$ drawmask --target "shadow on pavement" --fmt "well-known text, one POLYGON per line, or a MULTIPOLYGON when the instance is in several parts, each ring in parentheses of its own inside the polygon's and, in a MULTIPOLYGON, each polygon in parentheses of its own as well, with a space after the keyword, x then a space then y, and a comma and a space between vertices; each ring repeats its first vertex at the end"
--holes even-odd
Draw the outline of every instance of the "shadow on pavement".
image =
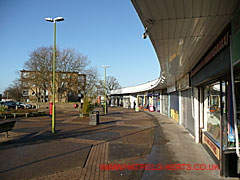
POLYGON ((0 144, 5 145, 0 147, 0 150, 14 148, 21 146, 31 145, 49 142, 55 140, 63 139, 68 138, 80 137, 84 135, 88 135, 92 133, 95 133, 99 131, 108 130, 112 129, 115 126, 110 126, 102 128, 101 127, 97 129, 83 130, 82 131, 83 128, 78 129, 74 130, 66 131, 60 130, 56 130, 56 134, 52 134, 51 130, 49 128, 40 134, 38 133, 40 132, 36 132, 29 134, 23 136, 18 139, 14 139, 9 141, 0 143, 0 144))

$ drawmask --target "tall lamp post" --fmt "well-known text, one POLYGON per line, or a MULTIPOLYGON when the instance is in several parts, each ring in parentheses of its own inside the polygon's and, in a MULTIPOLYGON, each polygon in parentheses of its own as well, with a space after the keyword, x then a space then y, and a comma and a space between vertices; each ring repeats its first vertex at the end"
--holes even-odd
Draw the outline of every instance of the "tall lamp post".
POLYGON ((105 115, 107 113, 106 108, 106 68, 111 67, 108 65, 102 65, 103 68, 105 68, 105 115))
POLYGON ((55 57, 56 53, 55 55, 56 41, 56 22, 60 21, 64 21, 64 18, 62 17, 58 17, 56 18, 45 18, 46 21, 53 22, 54 24, 54 39, 53 54, 53 88, 52 103, 53 103, 52 110, 52 132, 54 135, 55 131, 55 57))

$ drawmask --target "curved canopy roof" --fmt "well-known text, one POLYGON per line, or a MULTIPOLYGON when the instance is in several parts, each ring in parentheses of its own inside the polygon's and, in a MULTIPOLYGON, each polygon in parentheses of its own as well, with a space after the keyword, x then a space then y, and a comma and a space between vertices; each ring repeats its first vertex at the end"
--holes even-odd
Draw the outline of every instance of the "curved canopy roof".
POLYGON ((118 95, 125 94, 136 93, 140 92, 147 91, 151 90, 157 87, 161 81, 161 78, 157 78, 159 79, 156 79, 152 81, 135 86, 123 88, 115 90, 113 90, 109 93, 112 95, 118 95))
POLYGON ((166 77, 166 81, 162 87, 172 86, 176 81, 190 71, 207 51, 223 30, 232 18, 240 4, 240 0, 131 0, 143 24, 154 47, 159 60, 162 74, 166 77))

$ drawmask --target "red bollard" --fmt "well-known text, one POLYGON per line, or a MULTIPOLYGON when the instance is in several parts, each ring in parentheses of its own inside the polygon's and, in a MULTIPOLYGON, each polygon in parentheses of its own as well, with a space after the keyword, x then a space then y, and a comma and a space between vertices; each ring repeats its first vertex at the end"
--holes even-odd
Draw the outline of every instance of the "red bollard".
POLYGON ((53 103, 52 102, 48 103, 50 104, 50 116, 52 116, 53 103))

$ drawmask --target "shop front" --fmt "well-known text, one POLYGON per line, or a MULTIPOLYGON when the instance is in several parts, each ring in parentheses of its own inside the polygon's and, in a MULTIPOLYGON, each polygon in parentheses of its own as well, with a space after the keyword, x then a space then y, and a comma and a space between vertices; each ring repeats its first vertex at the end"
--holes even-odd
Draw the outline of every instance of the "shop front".
MULTIPOLYGON (((116 107, 120 106, 120 101, 121 97, 119 96, 112 96, 111 98, 110 96, 109 105, 112 106, 116 106, 116 107)), ((97 101, 100 102, 100 99, 97 101)), ((100 96, 99 95, 99 97, 100 97, 100 96)))
POLYGON ((130 108, 131 106, 130 97, 128 94, 127 96, 123 96, 123 107, 126 108, 130 108))
POLYGON ((193 90, 194 89, 190 88, 190 77, 188 72, 187 74, 180 79, 179 80, 177 83, 177 85, 179 92, 179 107, 180 111, 179 112, 181 113, 179 117, 180 122, 179 124, 183 125, 194 137, 195 135, 194 127, 195 127, 193 108, 193 90))
MULTIPOLYGON (((199 113, 200 141, 216 163, 220 165, 220 174, 226 176, 237 176, 237 168, 236 141, 234 125, 234 107, 233 98, 234 100, 233 92, 235 92, 236 105, 240 103, 240 89, 239 91, 240 73, 235 70, 234 77, 234 81, 232 81, 231 74, 231 61, 229 32, 227 31, 223 33, 223 34, 208 52, 204 58, 200 62, 191 73, 191 83, 193 87, 197 87, 199 91, 198 97, 199 99, 199 113), (232 83, 232 82, 234 82, 234 87, 232 83)), ((239 113, 237 116, 239 122, 239 113)))
POLYGON ((137 97, 137 105, 139 108, 139 110, 143 110, 144 104, 144 95, 142 94, 138 94, 137 97))
POLYGON ((149 111, 156 111, 160 112, 160 92, 158 91, 151 91, 153 92, 149 92, 147 96, 148 96, 149 107, 149 111))
MULTIPOLYGON (((204 103, 203 102, 204 110, 204 119, 206 124, 205 128, 202 132, 202 142, 208 146, 214 156, 213 157, 216 162, 221 162, 222 170, 222 174, 227 177, 237 176, 237 165, 236 144, 234 124, 234 110, 232 88, 232 84, 230 76, 223 78, 219 81, 209 84, 203 87, 203 91, 204 103)), ((239 108, 238 104, 240 103, 240 72, 235 73, 235 78, 234 82, 237 108, 239 108)), ((237 109, 237 121, 238 133, 240 129, 240 121, 239 112, 237 109)))
POLYGON ((169 92, 170 100, 170 117, 176 121, 179 122, 179 92, 177 90, 175 85, 172 86, 167 89, 168 94, 169 92))
POLYGON ((159 112, 160 112, 161 108, 160 95, 160 90, 155 92, 156 96, 155 95, 155 100, 156 104, 155 102, 156 111, 159 112))
POLYGON ((162 105, 162 112, 163 114, 168 116, 168 111, 169 107, 168 109, 169 104, 169 100, 168 96, 167 89, 163 89, 162 92, 162 102, 163 100, 162 105))

